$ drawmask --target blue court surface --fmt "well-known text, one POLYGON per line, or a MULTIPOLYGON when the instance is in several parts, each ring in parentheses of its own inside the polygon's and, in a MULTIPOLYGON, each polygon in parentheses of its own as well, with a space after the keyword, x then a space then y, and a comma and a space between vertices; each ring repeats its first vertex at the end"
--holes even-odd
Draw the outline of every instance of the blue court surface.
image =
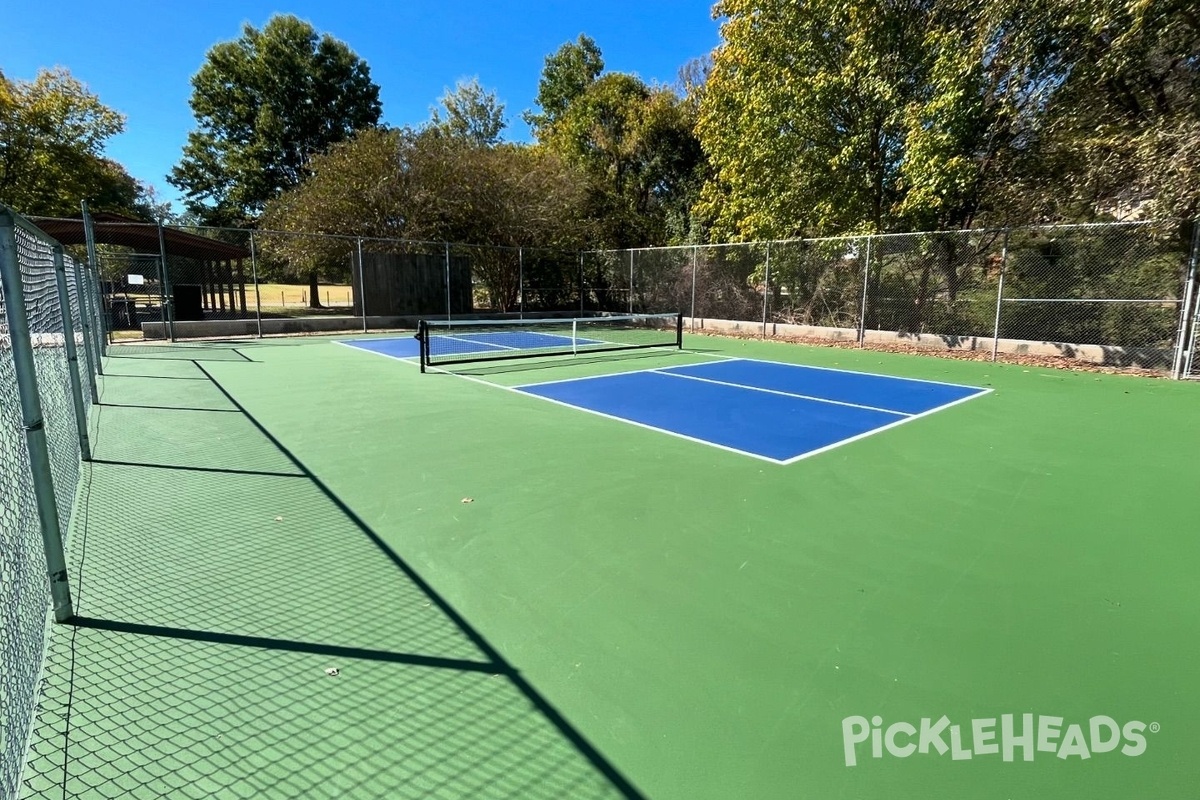
POLYGON ((582 410, 784 465, 982 395, 991 390, 958 385, 746 359, 732 359, 714 362, 517 386, 515 390, 582 410))
MULTIPOLYGON (((788 464, 988 393, 989 389, 929 381, 748 359, 725 359, 704 363, 502 387, 570 407, 779 464, 788 464)), ((480 352, 560 346, 551 333, 506 332, 469 337, 480 352)), ((418 357, 419 345, 414 337, 346 341, 342 344, 401 359, 418 357)))
MULTIPOLYGON (((436 355, 470 356, 509 351, 526 351, 535 352, 542 349, 559 350, 574 346, 580 349, 607 344, 604 340, 578 337, 573 341, 571 336, 541 332, 520 330, 512 331, 465 333, 461 335, 435 335, 431 337, 431 351, 436 355)), ((400 338, 352 340, 340 342, 346 345, 399 358, 418 357, 420 352, 419 343, 414 336, 400 338)))
POLYGON ((420 353, 420 344, 414 336, 404 336, 396 338, 386 338, 355 340, 346 340, 336 343, 400 359, 419 357, 420 353))

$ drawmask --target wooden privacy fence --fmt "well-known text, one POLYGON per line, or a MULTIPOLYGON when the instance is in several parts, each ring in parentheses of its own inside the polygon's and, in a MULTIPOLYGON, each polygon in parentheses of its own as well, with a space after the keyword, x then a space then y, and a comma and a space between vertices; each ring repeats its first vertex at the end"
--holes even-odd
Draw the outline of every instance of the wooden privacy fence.
POLYGON ((468 257, 421 253, 384 253, 362 252, 361 286, 359 265, 355 263, 351 269, 356 315, 380 316, 470 314, 473 310, 471 264, 468 257))

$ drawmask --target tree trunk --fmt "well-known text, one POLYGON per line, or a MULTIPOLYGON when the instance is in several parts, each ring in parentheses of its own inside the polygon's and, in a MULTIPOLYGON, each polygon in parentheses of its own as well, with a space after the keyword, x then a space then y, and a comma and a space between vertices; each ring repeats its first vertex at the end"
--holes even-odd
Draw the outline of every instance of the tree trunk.
POLYGON ((324 307, 320 300, 319 293, 318 273, 315 270, 310 272, 308 276, 309 292, 309 302, 308 307, 314 309, 322 308, 324 307))

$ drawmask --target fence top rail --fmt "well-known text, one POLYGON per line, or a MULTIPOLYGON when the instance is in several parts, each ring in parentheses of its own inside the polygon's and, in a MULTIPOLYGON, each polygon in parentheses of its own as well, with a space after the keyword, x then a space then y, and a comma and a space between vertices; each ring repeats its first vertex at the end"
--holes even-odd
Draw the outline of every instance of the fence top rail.
POLYGON ((27 218, 8 207, 0 204, 0 218, 6 218, 11 219, 14 226, 20 228, 32 236, 40 240, 44 243, 52 247, 61 247, 60 243, 48 235, 27 218))
MULTIPOLYGON (((1181 220, 1173 218, 1083 223, 1050 223, 1038 225, 879 233, 852 233, 820 237, 802 237, 734 242, 698 243, 644 247, 578 249, 538 246, 487 244, 318 232, 310 232, 219 226, 166 224, 162 227, 183 231, 233 232, 249 235, 333 239, 355 242, 444 248, 469 248, 511 251, 537 251, 581 255, 602 255, 647 252, 782 245, 808 245, 840 241, 855 242, 870 239, 893 239, 906 237, 1006 235, 1016 231, 1065 232, 1080 230, 1139 228, 1159 225, 1178 224, 1181 220)), ((41 239, 54 244, 53 239, 26 218, 9 209, 22 228, 41 239)), ((153 227, 161 223, 131 220, 120 224, 153 227)), ((38 220, 65 221, 70 218, 37 216, 38 220)))
POLYGON ((1184 301, 1179 298, 1047 298, 1003 297, 1001 302, 1013 303, 1116 303, 1169 305, 1180 305, 1184 301))
POLYGON ((618 253, 709 248, 796 244, 811 244, 827 242, 909 237, 990 235, 997 236, 1017 231, 1060 231, 1131 228, 1178 224, 1182 220, 1171 218, 1156 218, 1158 219, 1083 223, 1050 223, 1038 225, 1022 225, 1018 226, 878 233, 850 233, 832 236, 743 241, 739 242, 699 243, 677 245, 624 248, 595 249, 580 251, 587 255, 600 255, 618 253))

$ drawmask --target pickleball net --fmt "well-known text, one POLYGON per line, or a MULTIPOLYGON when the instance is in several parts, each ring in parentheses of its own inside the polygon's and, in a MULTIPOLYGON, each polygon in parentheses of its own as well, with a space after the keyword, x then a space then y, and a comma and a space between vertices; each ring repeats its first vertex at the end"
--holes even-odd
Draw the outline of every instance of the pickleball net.
POLYGON ((682 315, 677 313, 568 318, 465 320, 421 320, 418 332, 420 342, 422 372, 427 367, 473 362, 562 355, 576 355, 646 348, 682 348, 682 315))

